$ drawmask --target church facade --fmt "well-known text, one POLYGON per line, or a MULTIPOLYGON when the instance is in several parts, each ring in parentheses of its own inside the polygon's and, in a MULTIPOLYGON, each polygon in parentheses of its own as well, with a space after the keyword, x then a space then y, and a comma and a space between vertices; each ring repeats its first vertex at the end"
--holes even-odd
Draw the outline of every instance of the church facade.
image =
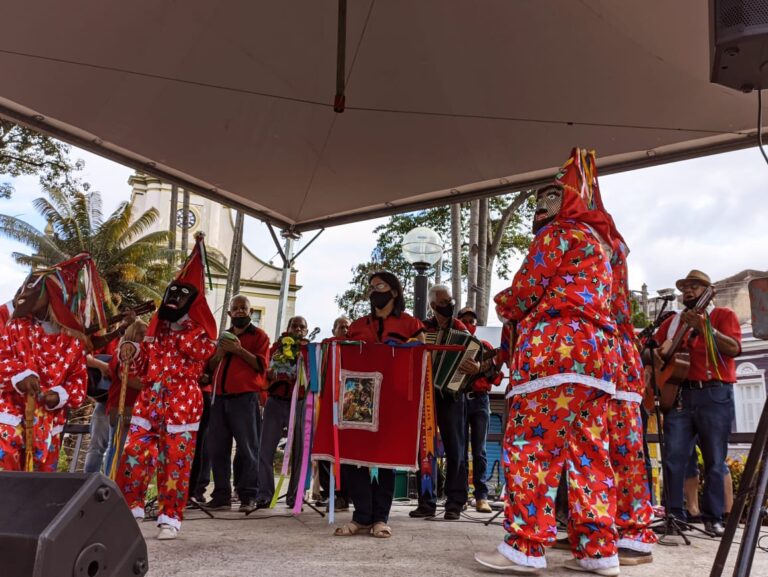
MULTIPOLYGON (((254 323, 273 337, 285 328, 276 326, 282 269, 260 259, 243 244, 241 248, 242 254, 240 292, 248 297, 251 303, 251 316, 254 323)), ((235 210, 190 192, 188 219, 188 247, 193 246, 193 235, 199 231, 204 232, 206 245, 210 252, 216 251, 220 259, 228 265, 235 231, 235 210)), ((160 217, 147 232, 169 230, 172 221, 176 224, 176 247, 181 248, 183 213, 182 192, 179 188, 177 208, 171 215, 172 186, 154 177, 139 173, 130 176, 131 197, 138 215, 153 207, 159 211, 160 217)), ((217 321, 221 319, 222 311, 226 309, 225 297, 227 274, 210 270, 213 289, 207 292, 207 299, 217 321)), ((296 271, 292 270, 290 278, 290 289, 288 297, 287 316, 283 320, 283 325, 294 314, 297 292, 300 288, 296 280, 296 271)))

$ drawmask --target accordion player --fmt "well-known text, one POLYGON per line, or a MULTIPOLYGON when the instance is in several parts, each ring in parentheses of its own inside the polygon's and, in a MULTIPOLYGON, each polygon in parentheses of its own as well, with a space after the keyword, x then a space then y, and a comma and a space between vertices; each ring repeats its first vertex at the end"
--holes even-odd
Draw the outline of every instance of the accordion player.
POLYGON ((453 329, 442 329, 437 331, 425 333, 425 344, 430 345, 446 345, 464 348, 455 350, 435 350, 431 351, 432 361, 432 373, 433 383, 443 396, 450 397, 457 397, 465 392, 477 375, 470 375, 460 372, 459 368, 464 361, 468 359, 479 362, 483 360, 483 346, 481 342, 470 334, 464 331, 453 329))

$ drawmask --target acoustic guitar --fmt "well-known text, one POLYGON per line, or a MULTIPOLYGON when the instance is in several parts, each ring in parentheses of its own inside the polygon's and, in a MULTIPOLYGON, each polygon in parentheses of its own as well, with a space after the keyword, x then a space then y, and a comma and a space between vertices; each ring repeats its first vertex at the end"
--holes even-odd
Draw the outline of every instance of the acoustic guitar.
MULTIPOLYGON (((687 378, 690 368, 690 355, 686 352, 680 352, 682 344, 691 336, 692 328, 681 322, 676 333, 671 341, 666 341, 660 348, 654 363, 656 378, 656 384, 659 390, 659 406, 663 412, 669 411, 674 405, 680 385, 687 378)), ((710 286, 702 294, 693 308, 689 309, 698 314, 704 312, 715 295, 714 287, 710 286)), ((652 410, 654 405, 653 381, 650 377, 650 366, 645 366, 646 390, 644 405, 648 410, 652 410)))

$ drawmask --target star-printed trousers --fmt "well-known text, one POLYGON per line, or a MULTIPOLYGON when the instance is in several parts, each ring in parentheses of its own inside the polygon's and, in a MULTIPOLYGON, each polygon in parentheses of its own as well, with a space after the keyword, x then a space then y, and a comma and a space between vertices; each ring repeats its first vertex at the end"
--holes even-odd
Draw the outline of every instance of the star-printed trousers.
MULTIPOLYGON (((16 426, 5 424, 0 424, 0 471, 24 471, 26 456, 25 451, 26 443, 24 425, 20 424, 16 426)), ((52 436, 50 426, 45 426, 45 422, 36 417, 34 429, 34 451, 33 455, 34 461, 34 470, 42 472, 55 472, 58 461, 60 442, 60 435, 52 436)))
POLYGON ((147 488, 156 470, 157 478, 158 524, 167 524, 179 529, 183 517, 183 512, 187 502, 190 472, 194 454, 196 431, 169 433, 164 428, 148 430, 132 424, 117 473, 116 481, 135 517, 143 517, 147 488))
POLYGON ((518 564, 545 568, 544 547, 553 544, 556 537, 555 498, 564 466, 568 471, 568 496, 570 515, 568 531, 575 556, 590 566, 599 567, 617 566, 617 535, 614 526, 615 506, 614 475, 610 465, 606 419, 609 396, 600 390, 579 384, 564 384, 511 397, 509 418, 505 434, 503 461, 507 486, 504 527, 508 533, 498 551, 518 564))
POLYGON ((657 539, 655 534, 649 527, 653 517, 650 492, 644 458, 641 408, 639 402, 615 399, 610 400, 607 419, 609 435, 611 463, 614 473, 617 509, 615 521, 619 536, 618 546, 645 552, 650 551, 657 539))

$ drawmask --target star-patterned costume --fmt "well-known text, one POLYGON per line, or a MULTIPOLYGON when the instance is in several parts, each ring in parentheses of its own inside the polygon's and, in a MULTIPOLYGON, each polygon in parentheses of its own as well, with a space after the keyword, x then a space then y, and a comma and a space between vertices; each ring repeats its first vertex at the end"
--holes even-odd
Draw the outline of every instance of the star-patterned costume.
MULTIPOLYGON (((31 375, 39 379, 40 392, 35 404, 33 436, 33 468, 38 471, 55 472, 58 463, 60 440, 68 408, 78 408, 85 400, 87 377, 85 346, 85 327, 106 327, 101 280, 90 255, 83 253, 52 267, 36 271, 28 277, 17 294, 20 303, 42 303, 46 299, 47 305, 40 320, 28 309, 28 314, 20 313, 20 306, 15 310, 19 317, 9 319, 0 332, 0 470, 20 470, 26 465, 22 459, 26 444, 24 425, 26 397, 16 386, 31 375), (48 407, 44 395, 55 392, 58 398, 56 406, 48 407)), ((3 306, 4 314, 13 312, 13 302, 3 306)))
POLYGON ((188 318, 177 324, 163 321, 154 341, 143 343, 138 373, 145 387, 135 403, 130 430, 116 480, 135 516, 143 517, 147 486, 157 469, 159 524, 165 523, 178 528, 182 519, 188 492, 189 475, 194 454, 195 440, 202 412, 202 396, 198 383, 207 361, 213 355, 216 346, 202 327, 188 318))
POLYGON ((614 471, 617 508, 615 523, 619 534, 618 547, 649 553, 658 538, 649 527, 653 517, 650 492, 644 460, 641 404, 645 388, 640 355, 635 343, 634 329, 631 318, 626 257, 628 250, 621 240, 615 248, 612 259, 613 275, 613 285, 611 309, 616 323, 621 364, 616 376, 616 395, 610 402, 607 420, 610 438, 610 460, 614 471))
POLYGON ((14 386, 29 375, 35 374, 39 377, 41 393, 53 391, 59 394, 59 404, 52 409, 45 408, 43 401, 38 401, 35 413, 35 437, 34 450, 35 470, 53 472, 58 461, 59 438, 65 421, 67 408, 78 408, 85 399, 87 377, 84 346, 77 338, 68 335, 49 324, 27 318, 11 320, 0 338, 0 422, 0 470, 21 470, 23 466, 24 440, 24 413, 25 397, 14 386))
POLYGON ((557 181, 563 188, 561 212, 538 231, 511 286, 494 297, 499 315, 517 323, 517 344, 512 356, 510 384, 510 416, 505 434, 503 460, 507 485, 504 527, 508 533, 498 552, 519 565, 545 568, 544 547, 553 543, 556 536, 555 497, 563 468, 567 466, 569 483, 568 497, 571 514, 568 530, 575 556, 586 569, 618 566, 616 544, 614 478, 609 459, 606 414, 610 397, 615 392, 616 346, 615 326, 610 313, 612 271, 605 245, 610 246, 608 223, 591 206, 591 183, 583 162, 592 160, 576 150, 557 181))
POLYGON ((138 358, 134 362, 134 375, 140 378, 144 386, 134 406, 130 429, 116 477, 116 481, 135 517, 143 519, 147 487, 155 471, 157 475, 158 524, 180 529, 187 500, 190 474, 203 405, 202 395, 198 383, 208 360, 216 350, 216 324, 205 299, 204 288, 205 251, 202 236, 198 236, 193 251, 174 282, 193 286, 197 292, 187 314, 175 322, 160 319, 158 310, 151 321, 138 358))

